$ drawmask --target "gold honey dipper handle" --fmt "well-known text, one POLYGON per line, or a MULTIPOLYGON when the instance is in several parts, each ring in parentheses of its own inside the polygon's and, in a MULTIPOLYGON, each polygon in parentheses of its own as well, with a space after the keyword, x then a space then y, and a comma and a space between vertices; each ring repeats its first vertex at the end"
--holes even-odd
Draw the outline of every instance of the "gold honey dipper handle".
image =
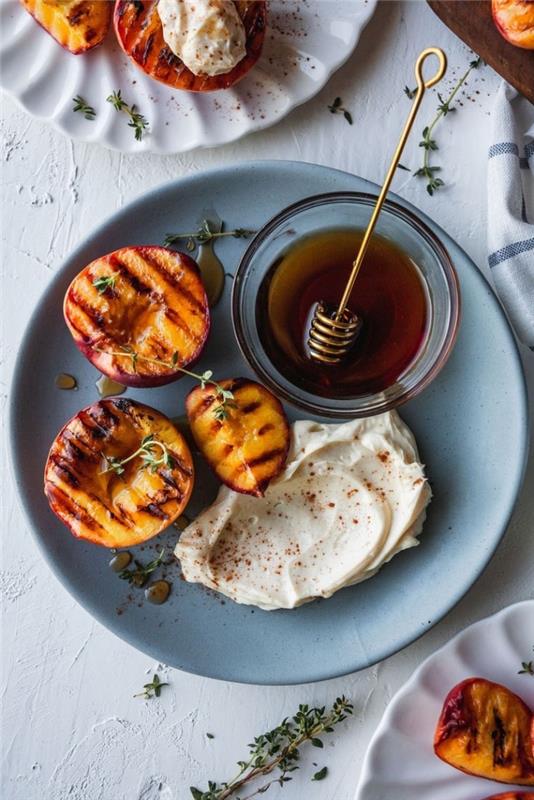
POLYGON ((337 310, 333 316, 327 313, 325 303, 319 303, 310 330, 309 341, 310 355, 316 360, 326 363, 338 363, 352 345, 359 329, 357 317, 346 308, 379 215, 397 167, 407 139, 420 106, 425 90, 430 88, 440 81, 446 71, 447 63, 445 54, 440 48, 430 47, 421 52, 415 64, 415 74, 417 89, 411 109, 389 167, 388 171, 366 230, 337 310), (439 62, 438 69, 433 77, 425 81, 422 74, 424 61, 431 56, 436 56, 439 62))

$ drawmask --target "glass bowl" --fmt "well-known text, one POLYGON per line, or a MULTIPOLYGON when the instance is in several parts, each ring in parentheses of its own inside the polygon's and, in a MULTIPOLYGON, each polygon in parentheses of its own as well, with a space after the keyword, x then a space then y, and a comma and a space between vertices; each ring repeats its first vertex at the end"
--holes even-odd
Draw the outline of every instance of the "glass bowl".
POLYGON ((389 200, 385 202, 374 232, 399 247, 411 260, 416 267, 425 291, 427 306, 426 329, 419 349, 410 363, 392 384, 379 392, 347 397, 328 397, 314 393, 280 372, 267 353, 258 329, 257 301, 264 278, 273 266, 304 237, 333 230, 364 230, 376 200, 375 195, 353 192, 338 192, 309 197, 286 208, 266 224, 255 236, 244 253, 235 275, 232 297, 232 316, 235 333, 242 353, 261 381, 282 399, 312 414, 329 417, 348 418, 371 416, 394 408, 419 394, 436 376, 444 365, 454 344, 459 322, 460 300, 457 276, 446 249, 429 227, 408 210, 389 200))

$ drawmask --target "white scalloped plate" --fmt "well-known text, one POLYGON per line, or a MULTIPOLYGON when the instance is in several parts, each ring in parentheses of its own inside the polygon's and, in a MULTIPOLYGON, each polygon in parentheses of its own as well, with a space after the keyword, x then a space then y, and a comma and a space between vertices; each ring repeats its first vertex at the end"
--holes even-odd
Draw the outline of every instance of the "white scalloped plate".
POLYGON ((432 744, 435 727, 446 695, 454 685, 468 677, 479 676, 501 683, 523 698, 530 707, 534 709, 534 677, 518 674, 522 662, 534 658, 534 600, 528 600, 509 607, 495 615, 471 625, 425 661, 391 701, 371 741, 365 759, 355 800, 469 800, 481 800, 497 793, 522 788, 525 792, 529 787, 511 786, 467 775, 447 765, 434 755, 432 744))
POLYGON ((148 77, 122 52, 111 29, 104 44, 85 54, 75 56, 64 50, 34 21, 17 0, 0 0, 0 85, 31 115, 48 121, 70 138, 101 144, 123 152, 181 153, 195 148, 221 145, 275 123, 295 107, 318 93, 333 72, 347 60, 358 42, 361 32, 373 13, 377 0, 274 0, 269 3, 268 26, 263 53, 259 61, 246 77, 233 88, 212 93, 200 94, 176 91, 148 77), (126 101, 137 106, 150 123, 150 133, 137 142, 124 114, 115 111, 105 99, 112 90, 120 88, 126 101), (97 110, 97 118, 91 122, 72 110, 72 98, 79 94, 97 110))

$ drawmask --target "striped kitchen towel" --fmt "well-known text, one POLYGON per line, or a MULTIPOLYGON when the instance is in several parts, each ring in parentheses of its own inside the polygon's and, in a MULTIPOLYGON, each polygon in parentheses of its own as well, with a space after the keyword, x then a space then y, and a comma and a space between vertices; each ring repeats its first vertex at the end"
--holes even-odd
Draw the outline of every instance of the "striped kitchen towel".
POLYGON ((493 143, 489 150, 488 179, 488 259, 495 287, 519 339, 534 350, 534 106, 504 81, 499 88, 493 113, 493 143))

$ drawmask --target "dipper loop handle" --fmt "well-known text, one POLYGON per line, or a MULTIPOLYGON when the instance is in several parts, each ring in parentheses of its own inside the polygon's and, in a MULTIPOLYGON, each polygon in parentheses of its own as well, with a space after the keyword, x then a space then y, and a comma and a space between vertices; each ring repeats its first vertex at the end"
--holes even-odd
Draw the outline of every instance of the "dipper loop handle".
POLYGON ((444 52, 438 48, 432 47, 424 50, 419 56, 415 65, 415 74, 417 85, 417 89, 413 104, 396 148, 380 193, 364 236, 361 243, 359 251, 353 265, 352 271, 337 310, 336 317, 341 318, 345 309, 359 271, 384 201, 388 191, 410 132, 424 95, 425 90, 435 85, 445 74, 447 62, 444 52), (422 72, 424 63, 430 56, 436 56, 439 62, 438 69, 433 77, 425 81, 422 72))
POLYGON ((447 62, 444 52, 438 48, 432 47, 424 50, 419 56, 415 65, 415 75, 417 88, 411 109, 392 159, 385 179, 366 230, 341 299, 336 311, 328 307, 324 301, 319 302, 315 310, 308 336, 308 345, 311 357, 315 360, 327 364, 336 364, 346 355, 354 343, 361 326, 361 321, 347 306, 351 294, 379 215, 422 100, 425 90, 435 85, 445 74, 447 62), (425 81, 423 74, 423 66, 426 60, 433 56, 438 58, 438 68, 434 76, 425 81))

